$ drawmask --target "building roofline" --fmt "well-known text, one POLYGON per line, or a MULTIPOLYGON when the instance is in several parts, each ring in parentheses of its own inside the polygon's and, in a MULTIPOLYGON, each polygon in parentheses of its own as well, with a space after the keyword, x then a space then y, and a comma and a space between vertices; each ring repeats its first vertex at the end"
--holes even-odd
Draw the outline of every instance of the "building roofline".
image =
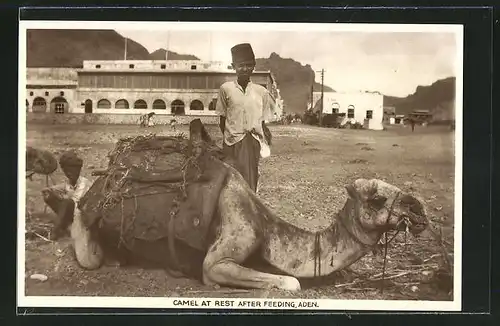
MULTIPOLYGON (((169 70, 165 69, 104 69, 98 69, 92 68, 94 69, 78 69, 74 70, 78 73, 140 73, 148 73, 161 74, 176 73, 183 74, 181 73, 208 74, 236 74, 235 70, 220 71, 222 70, 204 70, 170 69, 169 70)), ((254 71, 253 74, 271 74, 271 71, 254 71)))

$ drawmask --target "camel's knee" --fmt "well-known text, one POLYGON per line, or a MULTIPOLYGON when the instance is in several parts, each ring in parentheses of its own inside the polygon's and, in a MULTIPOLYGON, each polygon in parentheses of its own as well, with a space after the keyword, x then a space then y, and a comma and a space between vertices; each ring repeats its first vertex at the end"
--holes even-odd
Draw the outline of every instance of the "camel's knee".
POLYGON ((284 290, 293 291, 299 291, 301 290, 301 286, 299 281, 295 277, 287 276, 283 276, 282 284, 281 288, 284 290))
POLYGON ((104 256, 103 251, 101 247, 96 241, 91 241, 86 243, 81 243, 75 242, 75 252, 76 258, 80 266, 83 268, 90 270, 98 269, 102 264, 104 260, 104 256))
POLYGON ((224 271, 227 269, 227 265, 228 261, 226 259, 217 261, 209 258, 211 257, 206 257, 203 263, 203 267, 202 271, 203 275, 203 280, 204 284, 208 285, 223 282, 225 279, 224 275, 224 271))

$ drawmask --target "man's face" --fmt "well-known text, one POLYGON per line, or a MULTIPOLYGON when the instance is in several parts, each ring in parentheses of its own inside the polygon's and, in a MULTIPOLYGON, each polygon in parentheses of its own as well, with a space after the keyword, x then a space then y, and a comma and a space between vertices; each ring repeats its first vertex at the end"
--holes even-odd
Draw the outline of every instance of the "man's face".
POLYGON ((233 63, 232 65, 236 72, 238 79, 243 80, 248 80, 253 72, 253 71, 255 67, 255 63, 251 61, 249 62, 245 62, 233 63))
POLYGON ((81 171, 81 167, 77 166, 68 166, 63 168, 63 171, 66 177, 67 177, 71 184, 76 184, 77 181, 79 177, 81 171))

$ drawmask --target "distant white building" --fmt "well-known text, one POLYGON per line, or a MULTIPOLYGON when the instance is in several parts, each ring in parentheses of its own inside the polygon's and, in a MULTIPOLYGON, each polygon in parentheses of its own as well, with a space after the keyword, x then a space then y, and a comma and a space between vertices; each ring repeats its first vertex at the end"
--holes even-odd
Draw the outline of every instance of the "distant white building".
MULTIPOLYGON (((384 114, 383 107, 383 94, 376 92, 351 92, 347 93, 335 92, 324 92, 323 105, 323 114, 341 113, 345 113, 345 118, 342 124, 346 123, 348 121, 353 122, 357 122, 365 126, 365 128, 375 130, 383 130, 383 118, 384 114)), ((313 92, 313 108, 319 108, 321 105, 321 92, 313 92)))

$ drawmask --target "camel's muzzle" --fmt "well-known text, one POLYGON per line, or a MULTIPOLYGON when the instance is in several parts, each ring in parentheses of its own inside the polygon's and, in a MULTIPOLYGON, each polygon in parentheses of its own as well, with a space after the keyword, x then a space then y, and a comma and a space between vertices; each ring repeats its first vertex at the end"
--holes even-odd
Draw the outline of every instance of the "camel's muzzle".
POLYGON ((409 214, 401 214, 400 219, 397 226, 397 230, 402 231, 409 230, 413 235, 417 235, 421 233, 428 227, 428 223, 427 218, 423 215, 418 215, 410 212, 409 214))

